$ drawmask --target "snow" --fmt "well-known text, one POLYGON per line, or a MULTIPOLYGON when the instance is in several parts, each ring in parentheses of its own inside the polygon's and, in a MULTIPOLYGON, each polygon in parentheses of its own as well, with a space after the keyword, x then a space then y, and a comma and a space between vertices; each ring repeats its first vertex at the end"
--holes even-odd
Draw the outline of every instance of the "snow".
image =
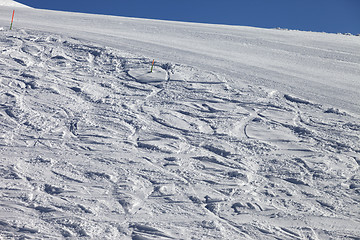
POLYGON ((0 6, 10 7, 14 7, 19 8, 17 7, 26 8, 31 8, 27 6, 16 2, 11 0, 0 0, 0 6))
POLYGON ((60 239, 64 238, 105 239, 359 239, 360 144, 359 93, 360 37, 329 34, 161 21, 16 8, 13 31, 8 30, 13 8, 1 7, 0 12, 0 152, 0 236, 5 239, 60 239), (155 62, 154 72, 150 73, 153 58, 155 62))

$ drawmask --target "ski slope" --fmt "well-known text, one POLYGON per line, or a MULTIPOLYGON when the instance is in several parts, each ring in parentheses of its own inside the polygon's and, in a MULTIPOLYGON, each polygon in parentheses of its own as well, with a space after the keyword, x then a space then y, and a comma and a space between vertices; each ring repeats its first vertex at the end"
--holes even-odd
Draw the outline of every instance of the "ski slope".
POLYGON ((0 2, 0 6, 3 7, 9 7, 24 8, 31 8, 23 4, 21 4, 11 0, 1 0, 0 2))
MULTIPOLYGON (((31 28, 56 33, 61 32, 75 37, 84 38, 108 46, 156 59, 160 61, 166 61, 200 67, 205 70, 220 72, 227 75, 229 80, 235 83, 240 81, 263 86, 287 92, 334 107, 348 110, 356 114, 360 113, 359 80, 359 54, 360 42, 359 37, 307 32, 285 31, 244 27, 201 24, 125 18, 110 16, 95 15, 37 10, 20 9, 16 14, 15 23, 22 27, 31 28)), ((1 13, 0 19, 7 27, 11 17, 10 9, 1 13)))
MULTIPOLYGON (((12 32, 8 30, 13 7, 0 7, 0 20, 0 237, 7 239, 205 239, 360 239, 360 183, 359 104, 360 38, 353 36, 163 21, 17 8, 12 32), (155 62, 154 72, 149 72, 153 58, 155 62)), ((15 3, 2 0, 0 5, 15 3)))

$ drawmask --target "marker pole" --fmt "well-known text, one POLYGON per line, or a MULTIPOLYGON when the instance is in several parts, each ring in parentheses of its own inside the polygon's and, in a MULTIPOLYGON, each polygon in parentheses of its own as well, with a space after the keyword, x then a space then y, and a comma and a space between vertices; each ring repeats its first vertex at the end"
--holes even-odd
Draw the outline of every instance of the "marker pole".
POLYGON ((13 21, 14 17, 15 10, 13 10, 13 13, 11 23, 10 30, 12 30, 13 21))
POLYGON ((152 73, 154 65, 154 61, 156 60, 153 60, 151 70, 150 72, 152 73))

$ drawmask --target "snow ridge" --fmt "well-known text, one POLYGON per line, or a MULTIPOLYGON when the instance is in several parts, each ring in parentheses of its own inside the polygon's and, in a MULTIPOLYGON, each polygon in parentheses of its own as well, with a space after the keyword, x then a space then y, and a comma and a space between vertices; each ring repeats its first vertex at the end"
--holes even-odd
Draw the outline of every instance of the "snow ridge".
POLYGON ((23 4, 21 4, 11 0, 0 0, 0 6, 13 7, 29 8, 31 8, 23 4))
POLYGON ((360 162, 359 119, 341 111, 327 108, 299 97, 255 86, 228 84, 228 79, 220 74, 170 62, 156 62, 153 74, 149 72, 152 59, 123 52, 117 49, 58 34, 22 29, 13 31, 0 31, 0 87, 0 143, 1 147, 0 164, 0 235, 6 239, 37 238, 149 239, 355 239, 360 237, 358 198, 360 188, 359 167, 360 162))

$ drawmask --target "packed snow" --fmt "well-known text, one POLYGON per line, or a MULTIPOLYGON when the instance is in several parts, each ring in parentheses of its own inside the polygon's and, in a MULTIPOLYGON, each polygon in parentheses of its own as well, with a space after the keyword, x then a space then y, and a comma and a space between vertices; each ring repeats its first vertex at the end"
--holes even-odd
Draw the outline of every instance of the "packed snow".
MULTIPOLYGON (((0 11, 0 221, 0 238, 9 239, 230 239, 360 239, 360 118, 360 50, 360 37, 342 35, 162 21, 17 8, 13 29, 9 30, 12 8, 1 6, 0 11), (155 62, 154 71, 150 72, 153 58, 155 62)), ((0 4, 15 2, 2 0, 0 4)))

